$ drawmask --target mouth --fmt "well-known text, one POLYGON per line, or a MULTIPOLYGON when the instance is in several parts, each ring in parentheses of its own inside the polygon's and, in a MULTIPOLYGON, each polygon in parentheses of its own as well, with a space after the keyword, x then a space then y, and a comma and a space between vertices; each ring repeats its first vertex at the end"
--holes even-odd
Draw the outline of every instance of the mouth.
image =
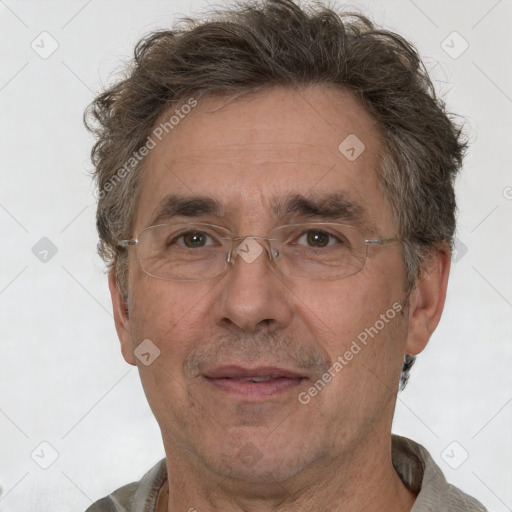
POLYGON ((294 389, 302 383, 308 377, 295 371, 276 367, 260 367, 250 368, 234 365, 218 367, 205 372, 203 376, 208 383, 212 385, 218 390, 243 400, 261 401, 273 396, 288 392, 294 389))

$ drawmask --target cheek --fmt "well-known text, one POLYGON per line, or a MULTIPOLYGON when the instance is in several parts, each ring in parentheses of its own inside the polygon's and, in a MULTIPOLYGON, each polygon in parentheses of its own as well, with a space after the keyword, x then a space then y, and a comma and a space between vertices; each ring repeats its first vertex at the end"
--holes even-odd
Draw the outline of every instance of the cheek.
POLYGON ((371 333, 375 333, 376 328, 379 334, 388 332, 392 320, 396 319, 398 310, 403 302, 403 294, 401 290, 401 280, 398 278, 390 282, 389 275, 383 272, 379 274, 367 272, 363 269, 359 274, 342 280, 322 283, 303 289, 300 293, 300 300, 296 301, 297 312, 308 325, 311 332, 316 334, 317 342, 322 344, 329 354, 334 358, 348 350, 352 341, 358 338, 364 342, 365 338, 371 339, 371 333))
POLYGON ((196 283, 178 283, 160 280, 142 274, 137 276, 133 281, 131 290, 130 315, 131 332, 133 341, 137 344, 146 339, 150 339, 159 348, 163 360, 171 366, 180 366, 187 353, 200 344, 201 340, 198 335, 199 332, 203 340, 208 331, 205 322, 206 315, 204 309, 204 305, 207 301, 208 289, 196 283))
MULTIPOLYGON (((353 300, 350 308, 338 308, 337 325, 330 327, 336 332, 324 340, 324 346, 331 359, 329 382, 318 393, 311 387, 311 407, 329 425, 334 437, 347 435, 347 431, 359 435, 384 418, 390 418, 396 398, 406 336, 406 321, 403 315, 384 300, 382 309, 372 304, 357 303, 353 300), (344 429, 339 429, 339 421, 343 421, 344 429), (380 314, 384 315, 385 320, 381 319, 380 314)), ((312 383, 313 387, 318 384, 312 383)))
POLYGON ((353 416, 355 424, 363 423, 365 417, 378 416, 391 408, 397 390, 407 333, 407 319, 404 313, 400 266, 393 263, 387 266, 387 271, 374 265, 372 272, 369 268, 354 276, 344 280, 323 283, 321 287, 313 287, 301 297, 300 315, 308 323, 308 327, 315 335, 316 341, 327 353, 331 361, 331 372, 333 376, 324 390, 319 393, 319 410, 331 410, 334 414, 333 421, 339 417, 353 416), (330 402, 330 406, 320 407, 322 402, 330 402))
POLYGON ((149 365, 138 363, 141 381, 147 398, 153 412, 160 421, 175 424, 180 419, 176 412, 187 405, 187 395, 183 392, 184 388, 182 365, 187 356, 194 347, 200 344, 198 333, 204 334, 206 329, 201 329, 199 322, 206 316, 198 314, 200 299, 204 294, 190 289, 195 287, 189 284, 183 285, 155 279, 144 275, 133 281, 131 291, 130 318, 131 334, 134 345, 138 345, 144 340, 149 340, 156 346, 158 355, 149 365), (171 397, 176 407, 169 408, 169 397, 171 397))

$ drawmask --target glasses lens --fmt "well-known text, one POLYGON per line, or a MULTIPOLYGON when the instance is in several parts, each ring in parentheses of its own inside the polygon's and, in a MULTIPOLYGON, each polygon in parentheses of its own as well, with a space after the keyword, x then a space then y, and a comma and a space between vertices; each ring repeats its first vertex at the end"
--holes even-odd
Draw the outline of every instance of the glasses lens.
POLYGON ((227 247, 224 247, 222 238, 229 236, 228 230, 204 224, 177 223, 152 226, 144 230, 139 236, 138 251, 138 257, 142 268, 148 275, 167 280, 188 281, 208 279, 221 273, 225 269, 227 247))
POLYGON ((278 239, 279 247, 279 254, 278 263, 282 272, 286 275, 313 280, 332 280, 350 276, 359 272, 364 266, 366 258, 367 250, 363 233, 354 227, 333 223, 310 223, 281 226, 274 231, 274 237, 278 239))
MULTIPOLYGON (((294 277, 315 280, 333 280, 354 275, 364 267, 367 251, 364 235, 357 228, 335 223, 307 223, 281 226, 275 229, 271 235, 275 262, 283 274, 294 277)), ((195 281, 209 279, 222 273, 226 268, 231 235, 229 231, 221 227, 197 223, 177 223, 153 226, 144 230, 138 238, 137 254, 142 268, 147 274, 161 279, 180 281, 195 281)))

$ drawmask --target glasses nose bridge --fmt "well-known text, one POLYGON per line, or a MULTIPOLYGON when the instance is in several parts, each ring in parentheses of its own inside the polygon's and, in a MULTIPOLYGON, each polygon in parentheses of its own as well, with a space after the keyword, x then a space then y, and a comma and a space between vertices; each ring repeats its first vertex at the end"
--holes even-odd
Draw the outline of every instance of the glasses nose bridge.
POLYGON ((265 248, 269 257, 269 261, 273 261, 277 265, 276 255, 278 254, 278 250, 272 246, 272 241, 277 242, 277 238, 255 236, 249 235, 248 236, 238 237, 229 238, 230 244, 226 258, 227 263, 233 265, 235 262, 236 258, 239 254, 238 249, 244 241, 249 239, 256 240, 259 245, 265 248), (276 251, 276 254, 273 252, 276 251))

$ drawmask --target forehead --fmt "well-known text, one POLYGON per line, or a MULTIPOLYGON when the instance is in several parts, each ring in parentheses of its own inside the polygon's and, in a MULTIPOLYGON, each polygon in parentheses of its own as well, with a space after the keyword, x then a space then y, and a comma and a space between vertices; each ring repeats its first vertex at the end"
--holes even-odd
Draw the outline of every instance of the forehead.
MULTIPOLYGON (((141 187, 134 231, 139 231, 152 222, 159 208, 169 196, 210 197, 222 207, 216 213, 241 228, 244 222, 263 226, 279 209, 274 206, 293 196, 312 197, 318 202, 326 194, 335 194, 364 211, 369 218, 379 218, 381 224, 392 223, 391 213, 377 179, 377 170, 381 147, 374 120, 359 103, 347 94, 333 87, 315 86, 301 91, 285 88, 275 88, 259 94, 230 101, 224 97, 203 98, 190 113, 175 118, 171 129, 158 139, 153 136, 156 144, 144 161, 141 180, 141 187)), ((155 128, 166 122, 175 112, 168 112, 155 124, 155 128)))

